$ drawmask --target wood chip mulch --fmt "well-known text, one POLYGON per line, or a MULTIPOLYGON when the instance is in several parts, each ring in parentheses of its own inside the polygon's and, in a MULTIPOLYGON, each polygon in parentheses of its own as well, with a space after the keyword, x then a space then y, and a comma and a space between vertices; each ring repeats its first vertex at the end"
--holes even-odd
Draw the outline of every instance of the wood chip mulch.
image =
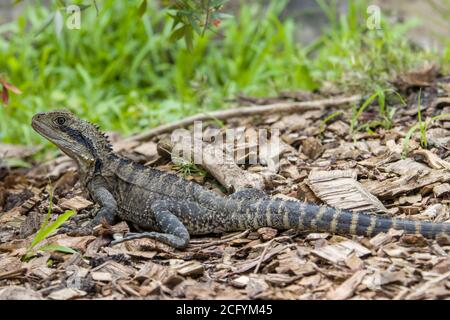
MULTIPOLYGON (((112 226, 102 234, 82 237, 70 237, 65 234, 52 235, 42 243, 69 247, 79 252, 74 254, 52 251, 38 251, 29 260, 22 259, 41 224, 49 206, 49 180, 54 190, 53 219, 70 208, 79 212, 70 221, 81 224, 89 220, 96 207, 86 192, 79 188, 75 164, 65 156, 35 164, 30 158, 38 149, 0 144, 0 299, 303 299, 450 299, 450 242, 447 238, 432 240, 394 230, 372 237, 341 236, 316 232, 280 231, 270 228, 227 234, 222 236, 194 237, 186 250, 180 251, 146 238, 108 246, 112 234, 120 234, 134 228, 125 222, 112 226), (33 165, 28 168, 16 167, 11 159, 20 159, 33 165)), ((450 78, 435 73, 435 69, 425 68, 399 78, 395 84, 406 99, 406 106, 392 95, 387 95, 386 105, 396 109, 391 128, 379 126, 370 132, 364 129, 349 135, 351 108, 336 108, 313 110, 300 113, 229 119, 226 123, 227 128, 244 127, 246 135, 253 135, 258 128, 279 128, 281 132, 280 162, 276 168, 261 164, 238 166, 243 170, 263 177, 266 191, 273 196, 289 198, 358 211, 366 211, 411 219, 450 222, 450 119, 435 121, 427 127, 427 148, 420 147, 420 129, 410 139, 407 157, 402 157, 404 139, 409 129, 417 123, 418 94, 421 87, 422 120, 450 112, 450 78), (344 111, 324 124, 323 119, 339 110, 344 111)), ((158 152, 158 143, 164 136, 143 142, 124 141, 114 134, 114 147, 124 155, 142 163, 177 173, 177 166, 158 152)), ((194 172, 187 178, 218 192, 228 193, 211 174, 204 175, 194 172)), ((379 119, 378 105, 374 104, 360 115, 359 125, 379 119)), ((285 93, 276 98, 275 102, 317 98, 315 94, 285 93)), ((272 104, 275 98, 265 99, 239 96, 238 104, 272 104)))

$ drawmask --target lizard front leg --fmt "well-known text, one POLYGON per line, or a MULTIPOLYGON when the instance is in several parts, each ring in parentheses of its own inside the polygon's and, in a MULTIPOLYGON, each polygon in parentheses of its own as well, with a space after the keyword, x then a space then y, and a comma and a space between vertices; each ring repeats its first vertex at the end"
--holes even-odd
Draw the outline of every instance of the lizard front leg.
POLYGON ((88 189, 94 201, 100 205, 100 209, 98 210, 94 219, 90 223, 93 227, 99 224, 104 220, 109 224, 113 224, 116 216, 118 208, 117 203, 112 194, 106 188, 102 178, 94 179, 88 184, 88 189))
POLYGON ((105 221, 109 224, 113 224, 117 213, 117 203, 112 194, 108 190, 105 186, 102 178, 98 177, 93 179, 87 186, 91 196, 95 202, 100 205, 100 209, 97 211, 95 216, 93 220, 89 222, 86 226, 69 231, 68 234, 72 236, 77 236, 88 235, 93 233, 93 228, 98 225, 105 221))
POLYGON ((165 200, 159 200, 152 204, 150 210, 161 232, 155 232, 129 233, 122 239, 113 241, 111 244, 115 244, 130 240, 142 238, 150 238, 164 243, 176 248, 181 249, 185 248, 188 244, 190 239, 189 232, 177 216, 172 213, 173 211, 169 202, 165 200))

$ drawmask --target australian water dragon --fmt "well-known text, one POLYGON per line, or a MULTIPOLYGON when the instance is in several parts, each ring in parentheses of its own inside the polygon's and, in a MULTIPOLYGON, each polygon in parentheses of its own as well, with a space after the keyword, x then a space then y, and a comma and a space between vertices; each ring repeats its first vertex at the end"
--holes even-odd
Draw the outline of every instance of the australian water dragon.
POLYGON ((241 190, 225 197, 175 175, 144 166, 124 158, 114 153, 106 136, 100 132, 97 126, 78 118, 68 111, 53 111, 36 114, 32 120, 32 126, 36 131, 56 145, 78 164, 81 184, 86 187, 94 201, 99 204, 100 208, 95 217, 81 233, 90 233, 93 227, 103 221, 112 224, 116 217, 131 222, 148 231, 140 233, 129 233, 125 239, 147 237, 155 239, 177 248, 187 247, 191 235, 196 235, 254 229, 267 226, 279 229, 316 230, 344 234, 352 234, 370 236, 387 231, 391 228, 403 230, 407 233, 420 234, 431 239, 441 234, 450 235, 450 224, 407 220, 362 213, 354 213, 329 207, 270 197, 262 191, 254 189, 241 190))

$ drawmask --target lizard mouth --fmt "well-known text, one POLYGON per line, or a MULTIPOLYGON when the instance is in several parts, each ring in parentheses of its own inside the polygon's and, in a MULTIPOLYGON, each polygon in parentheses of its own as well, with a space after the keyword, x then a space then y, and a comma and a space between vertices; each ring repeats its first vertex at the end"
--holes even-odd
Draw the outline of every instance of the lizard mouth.
POLYGON ((45 132, 48 131, 48 128, 45 126, 41 124, 34 118, 33 117, 31 125, 35 131, 36 131, 40 134, 46 136, 45 132))
POLYGON ((61 139, 57 134, 54 129, 51 128, 40 122, 34 117, 32 119, 31 127, 32 126, 34 130, 47 139, 60 148, 66 155, 70 155, 70 151, 66 148, 60 143, 61 139))
POLYGON ((52 141, 58 140, 53 129, 38 121, 35 115, 35 117, 32 118, 32 122, 31 125, 33 129, 41 135, 51 140, 52 141))

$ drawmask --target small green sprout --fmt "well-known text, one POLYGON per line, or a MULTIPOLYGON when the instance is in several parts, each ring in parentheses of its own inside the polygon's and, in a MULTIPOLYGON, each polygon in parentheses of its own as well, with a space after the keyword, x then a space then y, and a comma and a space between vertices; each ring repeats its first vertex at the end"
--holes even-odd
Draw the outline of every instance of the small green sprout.
MULTIPOLYGON (((42 225, 36 234, 30 245, 27 250, 26 254, 24 255, 24 259, 27 260, 31 258, 31 256, 35 254, 36 250, 35 248, 55 231, 65 222, 72 216, 76 213, 74 210, 68 210, 59 216, 54 222, 50 223, 50 218, 52 213, 53 207, 53 191, 51 190, 49 194, 49 205, 47 213, 45 217, 42 225)), ((78 252, 73 249, 68 247, 52 244, 39 247, 38 250, 45 251, 58 251, 73 254, 78 252)))

